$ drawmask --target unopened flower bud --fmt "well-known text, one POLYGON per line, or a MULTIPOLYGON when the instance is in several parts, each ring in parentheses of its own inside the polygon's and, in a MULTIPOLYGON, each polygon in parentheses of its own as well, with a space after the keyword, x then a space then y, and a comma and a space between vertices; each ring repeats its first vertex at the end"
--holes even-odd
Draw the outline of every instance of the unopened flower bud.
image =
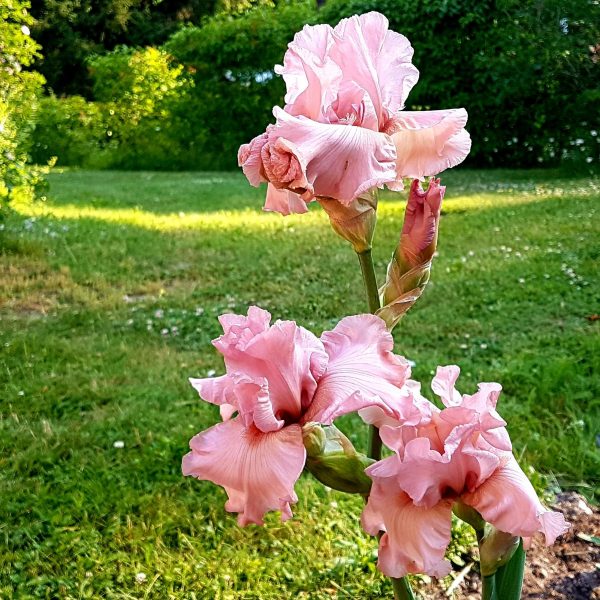
POLYGON ((317 423, 307 423, 302 428, 304 444, 307 452, 306 468, 319 481, 330 488, 349 493, 369 494, 371 486, 371 479, 364 473, 365 469, 375 461, 356 451, 349 439, 333 425, 323 426, 317 423))
POLYGON ((520 541, 520 537, 503 532, 488 524, 486 528, 484 536, 479 543, 481 575, 485 577, 492 575, 510 560, 518 548, 520 541))
POLYGON ((388 266, 386 282, 380 290, 382 307, 377 313, 387 324, 390 331, 421 295, 430 277, 431 262, 436 249, 441 204, 446 187, 439 185, 439 179, 431 178, 427 191, 423 191, 418 180, 413 181, 410 190, 400 242, 388 266))
POLYGON ((367 192, 354 200, 347 206, 336 200, 324 198, 318 198, 319 202, 328 215, 333 230, 344 239, 350 242, 357 253, 361 253, 370 250, 376 224, 377 190, 367 192))

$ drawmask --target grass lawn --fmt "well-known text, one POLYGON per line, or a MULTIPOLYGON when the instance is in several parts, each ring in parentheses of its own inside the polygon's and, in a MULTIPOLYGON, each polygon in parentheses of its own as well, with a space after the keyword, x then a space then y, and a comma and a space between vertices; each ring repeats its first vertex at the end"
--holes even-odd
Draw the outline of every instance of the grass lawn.
MULTIPOLYGON (((272 514, 266 527, 238 528, 224 509, 225 492, 212 484, 182 477, 179 466, 190 436, 217 421, 217 408, 200 402, 186 378, 222 372, 222 362, 209 341, 220 333, 217 316, 226 311, 243 312, 254 303, 270 310, 275 318, 294 319, 318 334, 346 315, 366 310, 357 262, 349 246, 334 234, 318 205, 309 214, 285 218, 260 211, 264 191, 251 188, 241 174, 205 173, 171 174, 73 171, 52 175, 48 202, 18 207, 0 233, 0 598, 310 599, 391 597, 391 587, 375 570, 375 541, 362 533, 358 521, 361 499, 325 490, 307 476, 299 481, 295 518, 284 525, 272 514)), ((478 381, 499 381, 505 386, 499 405, 521 461, 548 475, 551 484, 578 489, 593 499, 600 494, 600 417, 598 309, 599 180, 562 178, 553 172, 455 171, 443 177, 447 192, 432 280, 423 297, 395 331, 398 352, 416 362, 412 376, 423 381, 426 394, 435 365, 455 363, 463 368, 459 388, 470 393, 478 381)), ((380 279, 401 228, 405 196, 383 195, 374 254, 380 279)), ((341 426, 359 446, 365 445, 366 429, 353 417, 342 419, 341 426)), ((459 564, 461 535, 453 551, 459 564)))

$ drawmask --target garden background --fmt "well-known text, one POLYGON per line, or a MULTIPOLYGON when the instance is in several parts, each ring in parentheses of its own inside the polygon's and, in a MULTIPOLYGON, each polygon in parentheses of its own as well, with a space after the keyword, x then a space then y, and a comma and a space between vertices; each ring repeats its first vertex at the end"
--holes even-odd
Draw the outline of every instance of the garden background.
MULTIPOLYGON (((295 32, 307 23, 336 23, 345 16, 377 9, 411 40, 421 77, 409 98, 409 111, 466 106, 474 149, 462 166, 441 175, 447 191, 440 228, 439 252, 427 292, 394 333, 397 351, 414 361, 413 376, 427 383, 436 364, 460 364, 463 372, 461 391, 470 392, 478 381, 500 381, 505 388, 499 404, 519 457, 540 492, 574 488, 596 503, 600 492, 600 421, 597 264, 600 139, 600 4, 592 0, 328 0, 324 1, 157 0, 0 0, 0 598, 374 598, 391 594, 388 582, 375 571, 375 542, 362 533, 356 518, 361 500, 325 490, 306 476, 301 480, 295 519, 283 525, 270 516, 267 528, 238 529, 223 509, 224 493, 211 484, 182 478, 179 465, 191 435, 215 422, 215 410, 199 402, 186 377, 220 373, 223 367, 209 341, 220 333, 216 315, 256 304, 320 333, 345 315, 366 310, 359 273, 350 248, 334 235, 322 210, 286 218, 261 212, 264 190, 251 188, 236 167, 237 148, 265 129, 273 105, 281 104, 285 85, 273 72, 295 32)), ((381 280, 401 226, 406 197, 383 193, 374 259, 381 280)), ((474 552, 466 529, 457 528, 451 555, 457 573, 474 552)), ((358 419, 341 421, 358 447, 366 443, 358 419)))

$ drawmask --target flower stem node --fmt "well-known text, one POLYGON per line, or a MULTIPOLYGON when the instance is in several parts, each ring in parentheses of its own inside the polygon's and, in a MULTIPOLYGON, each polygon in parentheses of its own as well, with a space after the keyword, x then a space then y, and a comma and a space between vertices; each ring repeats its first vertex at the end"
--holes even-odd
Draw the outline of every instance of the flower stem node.
POLYGON ((323 426, 317 423, 311 422, 304 425, 302 429, 303 440, 307 455, 306 468, 318 481, 333 489, 348 493, 368 494, 371 487, 371 480, 363 471, 375 461, 356 451, 349 439, 333 425, 323 426))
POLYGON ((508 533, 502 532, 491 525, 487 524, 483 538, 479 541, 480 560, 481 576, 486 577, 495 574, 498 569, 509 562, 519 546, 520 540, 520 536, 514 536, 508 533))

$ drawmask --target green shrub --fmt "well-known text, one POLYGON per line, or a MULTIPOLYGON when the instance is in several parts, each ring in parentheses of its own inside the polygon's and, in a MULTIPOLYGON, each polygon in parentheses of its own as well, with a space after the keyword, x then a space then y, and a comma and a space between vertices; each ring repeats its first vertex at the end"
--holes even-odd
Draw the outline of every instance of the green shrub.
POLYGON ((35 119, 38 100, 44 80, 39 73, 24 70, 39 54, 39 46, 30 38, 29 27, 33 21, 27 12, 30 3, 20 0, 0 0, 0 219, 10 200, 16 198, 29 199, 40 193, 44 186, 43 176, 47 169, 31 167, 29 163, 29 153, 31 142, 31 134, 35 126, 35 119))
POLYGON ((42 99, 40 103, 37 123, 32 150, 32 157, 35 162, 42 163, 55 156, 59 165, 94 167, 103 166, 102 155, 108 152, 110 139, 108 135, 102 107, 99 103, 89 102, 80 96, 61 98, 50 96, 42 99))
POLYGON ((179 141, 179 120, 177 116, 179 104, 185 104, 190 83, 183 75, 183 67, 175 63, 167 52, 156 48, 134 49, 121 47, 106 55, 94 57, 89 62, 94 83, 94 96, 102 107, 107 129, 105 134, 110 137, 112 146, 110 165, 118 168, 165 169, 181 167, 182 158, 185 154, 179 141))
POLYGON ((274 65, 281 62, 288 43, 305 24, 317 22, 317 14, 314 3, 308 0, 294 2, 281 2, 273 8, 259 7, 237 16, 219 15, 210 19, 201 27, 188 27, 174 34, 165 47, 185 67, 194 84, 187 102, 179 105, 181 119, 189 125, 182 133, 187 137, 183 140, 197 160, 195 167, 201 169, 224 169, 235 168, 238 147, 263 131, 267 124, 273 120, 271 110, 274 105, 282 105, 285 88, 282 79, 274 74, 274 65))
POLYGON ((90 102, 79 96, 63 98, 47 97, 41 102, 38 127, 35 134, 34 157, 40 162, 51 156, 57 156, 59 164, 100 168, 151 169, 173 169, 187 166, 187 155, 180 142, 180 123, 175 113, 178 104, 184 102, 190 82, 182 73, 182 67, 174 64, 166 52, 154 48, 134 49, 121 47, 105 56, 95 56, 89 61, 96 101, 90 102))

